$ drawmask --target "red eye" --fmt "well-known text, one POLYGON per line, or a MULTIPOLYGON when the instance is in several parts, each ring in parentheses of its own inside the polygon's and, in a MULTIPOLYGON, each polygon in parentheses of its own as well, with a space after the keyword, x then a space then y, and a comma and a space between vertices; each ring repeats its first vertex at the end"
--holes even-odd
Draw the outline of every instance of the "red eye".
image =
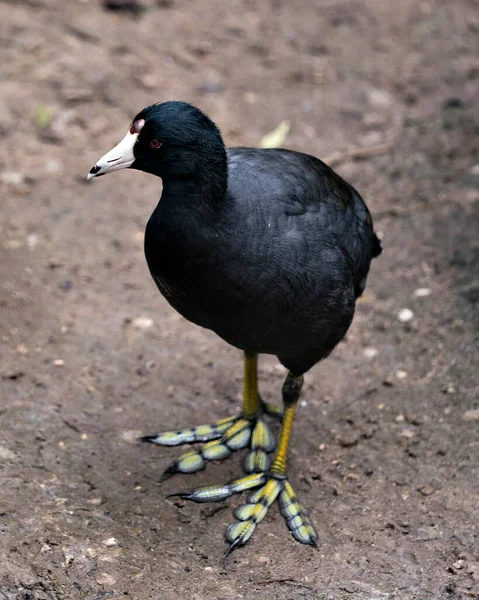
POLYGON ((160 147, 161 146, 161 142, 157 139, 154 139, 150 141, 150 147, 155 149, 160 147))

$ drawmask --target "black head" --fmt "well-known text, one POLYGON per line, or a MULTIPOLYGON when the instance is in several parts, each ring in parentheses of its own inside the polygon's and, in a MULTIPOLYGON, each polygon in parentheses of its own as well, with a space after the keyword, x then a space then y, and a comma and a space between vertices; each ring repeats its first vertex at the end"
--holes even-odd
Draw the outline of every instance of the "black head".
POLYGON ((219 130, 210 118, 197 108, 185 102, 171 101, 149 106, 136 115, 126 136, 119 144, 99 160, 89 173, 88 178, 98 176, 124 168, 131 168, 154 174, 162 178, 165 184, 174 180, 194 180, 198 182, 208 181, 212 183, 216 181, 226 187, 227 167, 226 151, 219 130))

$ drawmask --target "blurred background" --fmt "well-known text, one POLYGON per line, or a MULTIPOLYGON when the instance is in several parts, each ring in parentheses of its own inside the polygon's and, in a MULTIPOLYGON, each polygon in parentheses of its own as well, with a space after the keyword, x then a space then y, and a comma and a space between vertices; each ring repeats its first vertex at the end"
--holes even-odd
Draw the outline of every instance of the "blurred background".
MULTIPOLYGON (((9 600, 125 597, 142 599, 387 599, 474 598, 478 592, 477 541, 478 388, 479 214, 479 14, 477 1, 309 0, 130 0, 14 0, 1 2, 0 173, 0 596, 9 600), (161 181, 139 172, 122 172, 87 184, 86 175, 95 161, 122 138, 135 114, 147 104, 178 98, 198 105, 216 121, 228 145, 256 146, 282 123, 276 143, 321 157, 356 187, 367 201, 386 250, 374 263, 366 292, 346 341, 307 377, 291 455, 293 482, 318 527, 321 547, 315 552, 294 542, 276 511, 272 511, 248 546, 221 563, 223 528, 232 520, 231 507, 191 505, 164 497, 180 489, 228 480, 240 472, 237 457, 190 477, 179 476, 158 487, 158 477, 175 451, 136 445, 138 435, 221 419, 240 406, 242 356, 211 333, 186 322, 169 308, 150 279, 143 256, 143 231, 161 192, 161 181)), ((261 390, 268 401, 278 401, 284 372, 275 359, 265 356, 261 363, 261 390)))

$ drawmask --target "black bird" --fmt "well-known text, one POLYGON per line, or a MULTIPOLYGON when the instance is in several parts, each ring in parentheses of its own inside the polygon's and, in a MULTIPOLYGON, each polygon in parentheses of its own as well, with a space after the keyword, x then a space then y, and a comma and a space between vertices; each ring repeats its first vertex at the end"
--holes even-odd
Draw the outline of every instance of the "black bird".
POLYGON ((247 475, 222 485, 208 486, 177 495, 197 502, 218 501, 245 490, 254 490, 233 514, 237 520, 226 529, 227 552, 247 542, 276 497, 293 536, 304 544, 317 545, 317 534, 286 476, 286 456, 294 414, 306 370, 328 356, 345 335, 353 319, 356 299, 363 293, 371 260, 381 253, 381 244, 374 232, 371 216, 361 196, 329 167, 313 156, 281 149, 226 148, 216 125, 202 111, 184 102, 172 101, 148 106, 135 117, 125 138, 93 166, 88 179, 124 168, 140 169, 163 179, 163 194, 146 227, 145 252, 151 275, 168 302, 187 319, 218 334, 223 339, 244 352, 244 399, 241 414, 212 424, 147 436, 141 439, 163 446, 201 444, 172 462, 161 478, 177 472, 190 473, 203 469, 207 460, 222 460, 238 449, 249 447, 244 466, 247 475), (289 371, 282 392, 284 411, 262 401, 257 388, 257 356, 262 353, 275 355, 289 371), (265 414, 281 418, 282 426, 276 454, 272 463, 269 455, 275 448, 275 441, 263 418, 265 414))

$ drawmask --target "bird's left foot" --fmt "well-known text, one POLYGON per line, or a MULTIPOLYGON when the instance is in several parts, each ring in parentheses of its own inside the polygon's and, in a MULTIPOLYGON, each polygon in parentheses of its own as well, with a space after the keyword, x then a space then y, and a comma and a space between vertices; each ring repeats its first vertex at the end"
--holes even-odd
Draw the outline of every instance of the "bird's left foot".
POLYGON ((244 467, 246 472, 251 473, 266 471, 271 463, 269 455, 276 447, 274 437, 264 419, 265 414, 281 419, 281 411, 275 406, 260 400, 258 412, 253 416, 247 416, 241 415, 227 418, 212 424, 199 426, 177 431, 171 431, 143 437, 139 440, 162 446, 175 446, 187 444, 199 444, 197 448, 181 455, 168 466, 160 477, 161 482, 174 473, 193 473, 203 469, 207 461, 226 459, 233 451, 245 448, 250 449, 244 460, 244 467))
POLYGON ((237 507, 233 513, 237 521, 229 525, 225 533, 226 540, 229 545, 225 556, 238 547, 243 545, 249 540, 258 524, 264 519, 270 506, 278 497, 281 513, 294 537, 299 542, 313 546, 317 546, 317 533, 309 517, 308 512, 299 502, 291 485, 286 476, 272 473, 257 473, 233 480, 226 484, 207 486, 194 490, 177 493, 170 495, 200 503, 222 501, 233 495, 250 489, 259 488, 250 493, 245 503, 237 507))

